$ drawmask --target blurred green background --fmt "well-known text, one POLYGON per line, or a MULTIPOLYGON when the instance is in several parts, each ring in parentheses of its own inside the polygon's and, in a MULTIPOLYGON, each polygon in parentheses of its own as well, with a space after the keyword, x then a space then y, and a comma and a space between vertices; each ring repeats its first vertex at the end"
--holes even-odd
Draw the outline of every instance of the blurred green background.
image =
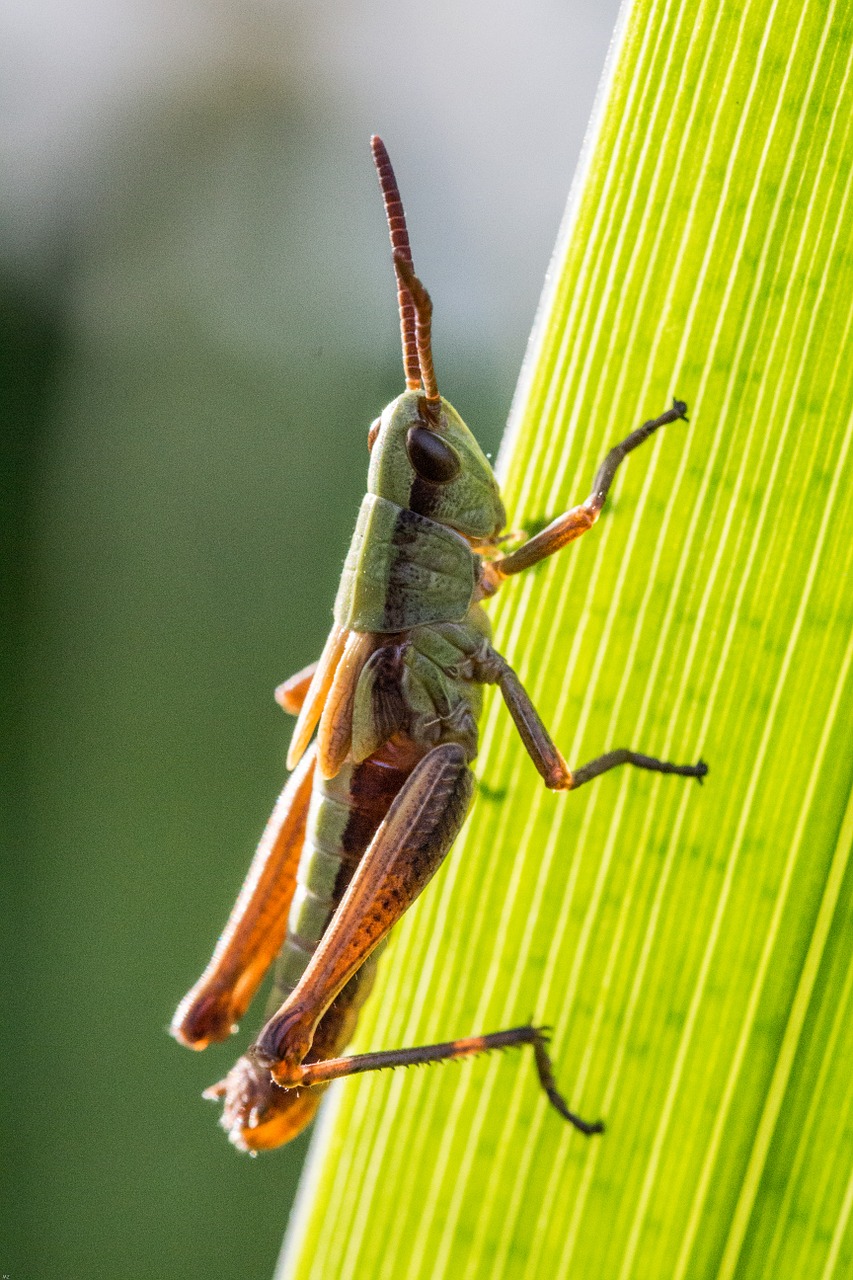
POLYGON ((20 1278, 262 1277, 271 1274, 308 1139, 256 1162, 233 1152, 198 1094, 234 1060, 237 1042, 193 1056, 164 1034, 174 1005, 208 959, 281 781, 289 725, 270 697, 276 683, 317 655, 328 627, 334 589, 365 480, 367 425, 402 385, 392 271, 367 137, 381 131, 393 156, 408 210, 417 265, 436 299, 435 354, 440 383, 489 451, 496 450, 616 13, 615 3, 537 1, 503 14, 478 1, 461 6, 260 4, 18 4, 6 9, 1 59, 5 181, 0 199, 0 314, 2 318, 4 629, 6 809, 4 872, 4 1209, 0 1270, 20 1278))

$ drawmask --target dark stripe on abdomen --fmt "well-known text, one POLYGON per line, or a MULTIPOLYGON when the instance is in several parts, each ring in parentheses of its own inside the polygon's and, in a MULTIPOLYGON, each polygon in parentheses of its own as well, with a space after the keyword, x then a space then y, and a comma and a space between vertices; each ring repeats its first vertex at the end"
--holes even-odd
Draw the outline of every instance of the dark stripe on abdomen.
POLYGON ((305 842, 297 874, 297 886, 289 913, 287 934, 276 966, 274 986, 270 1001, 270 1007, 276 1010, 297 984, 317 947, 335 910, 376 831, 410 772, 372 756, 359 765, 345 764, 333 779, 323 779, 316 774, 307 824, 305 842))

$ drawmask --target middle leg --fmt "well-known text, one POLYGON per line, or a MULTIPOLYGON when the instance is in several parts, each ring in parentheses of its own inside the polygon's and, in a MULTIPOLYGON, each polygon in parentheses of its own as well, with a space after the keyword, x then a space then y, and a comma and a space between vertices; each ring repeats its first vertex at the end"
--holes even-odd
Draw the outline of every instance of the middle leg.
POLYGON ((570 769, 542 721, 530 697, 514 670, 497 651, 489 647, 473 666, 474 679, 498 686, 526 749, 548 788, 558 790, 573 790, 611 769, 627 764, 650 771, 695 778, 701 783, 709 767, 701 760, 694 765, 671 763, 627 749, 618 749, 604 754, 574 770, 570 769))

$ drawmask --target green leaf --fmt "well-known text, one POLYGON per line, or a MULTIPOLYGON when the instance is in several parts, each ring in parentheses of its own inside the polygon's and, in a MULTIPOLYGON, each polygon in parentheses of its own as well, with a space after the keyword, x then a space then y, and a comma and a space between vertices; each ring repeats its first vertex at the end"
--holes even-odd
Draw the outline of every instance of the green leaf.
POLYGON ((851 794, 853 491, 850 486, 853 175, 853 12, 849 4, 639 0, 627 11, 552 269, 500 466, 512 524, 538 522, 583 499, 605 449, 678 395, 689 402, 690 424, 672 424, 623 464, 603 519, 591 535, 504 589, 494 608, 497 646, 515 666, 572 765, 623 744, 670 759, 710 762, 706 785, 621 768, 572 795, 545 792, 498 699, 489 701, 478 773, 488 785, 445 869, 400 927, 360 1026, 357 1049, 417 1044, 539 1020, 553 1024, 555 1071, 571 1106, 608 1124, 604 1137, 585 1139, 562 1122, 539 1091, 529 1051, 342 1083, 328 1101, 280 1274, 302 1279, 581 1276, 585 1279, 848 1276, 853 1266, 853 966, 853 810, 851 794))

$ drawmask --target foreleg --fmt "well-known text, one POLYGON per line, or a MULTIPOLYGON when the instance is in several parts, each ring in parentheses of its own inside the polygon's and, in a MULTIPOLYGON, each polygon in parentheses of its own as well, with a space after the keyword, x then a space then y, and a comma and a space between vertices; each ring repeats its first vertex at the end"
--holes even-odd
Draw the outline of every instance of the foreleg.
POLYGON ((661 427, 678 419, 686 420, 686 403, 674 399, 672 408, 654 419, 646 422, 613 448, 609 452, 597 471, 589 497, 580 505, 563 514, 514 552, 496 559, 483 568, 487 594, 497 589, 501 578, 521 572, 556 552, 591 529, 597 520, 605 501, 615 474, 622 460, 661 427))

